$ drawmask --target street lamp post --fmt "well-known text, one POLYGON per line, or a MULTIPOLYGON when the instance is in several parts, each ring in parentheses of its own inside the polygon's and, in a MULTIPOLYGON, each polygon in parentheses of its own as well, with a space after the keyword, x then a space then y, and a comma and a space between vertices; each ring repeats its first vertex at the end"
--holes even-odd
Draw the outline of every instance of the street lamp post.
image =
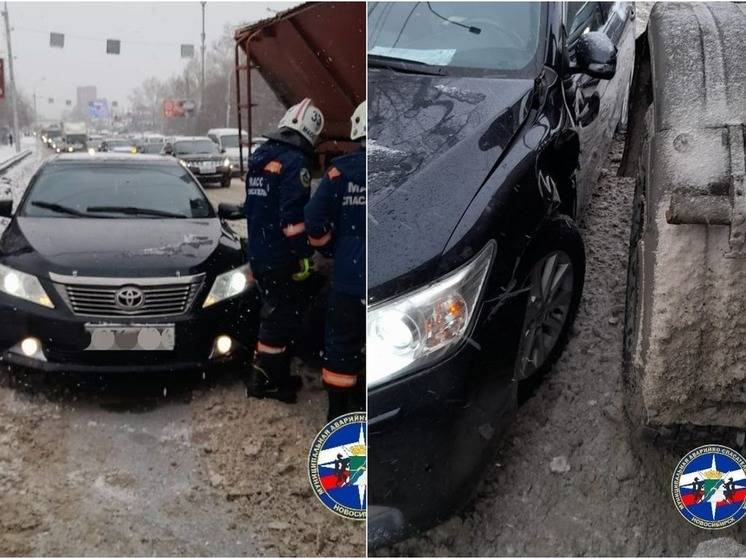
POLYGON ((5 2, 3 14, 5 21, 6 36, 7 42, 9 67, 10 89, 12 105, 13 127, 14 142, 17 154, 20 151, 20 140, 18 132, 17 92, 16 89, 14 73, 12 49, 11 44, 10 27, 7 2, 5 2))
POLYGON ((230 69, 228 73, 227 89, 226 94, 226 121, 225 126, 230 128, 230 122, 231 100, 231 80, 234 70, 230 69))
POLYGON ((34 107, 34 133, 38 133, 39 128, 38 124, 37 101, 37 93, 36 91, 38 83, 46 80, 46 77, 42 77, 42 78, 34 83, 33 93, 34 107))

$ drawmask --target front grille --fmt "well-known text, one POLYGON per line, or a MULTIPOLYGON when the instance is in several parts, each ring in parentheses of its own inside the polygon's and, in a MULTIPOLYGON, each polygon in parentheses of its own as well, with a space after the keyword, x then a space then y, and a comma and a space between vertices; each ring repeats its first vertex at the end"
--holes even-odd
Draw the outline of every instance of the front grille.
POLYGON ((62 281, 60 276, 52 279, 58 282, 58 290, 74 314, 82 316, 101 317, 155 317, 181 315, 189 310, 202 284, 202 275, 189 278, 150 278, 141 280, 129 279, 108 280, 96 278, 65 277, 62 281), (135 303, 127 306, 127 297, 122 297, 121 290, 134 291, 136 295, 129 298, 129 303, 135 303))

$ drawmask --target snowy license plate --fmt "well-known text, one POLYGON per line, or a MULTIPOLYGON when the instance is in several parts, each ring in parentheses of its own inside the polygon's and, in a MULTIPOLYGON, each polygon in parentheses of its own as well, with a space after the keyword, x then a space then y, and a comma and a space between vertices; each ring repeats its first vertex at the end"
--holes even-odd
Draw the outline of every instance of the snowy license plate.
POLYGON ((201 167, 201 172, 209 174, 210 173, 215 173, 216 171, 216 166, 214 165, 206 165, 201 167))
POLYGON ((173 324, 155 325, 129 325, 101 324, 86 324, 86 330, 91 336, 91 341, 86 350, 97 351, 172 351, 175 346, 175 328, 173 324))

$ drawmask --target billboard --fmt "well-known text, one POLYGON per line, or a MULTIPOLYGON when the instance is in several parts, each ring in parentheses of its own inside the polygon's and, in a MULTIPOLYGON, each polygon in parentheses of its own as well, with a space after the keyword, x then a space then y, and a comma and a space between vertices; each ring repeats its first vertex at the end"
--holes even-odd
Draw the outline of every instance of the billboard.
POLYGON ((166 118, 179 117, 184 117, 190 115, 194 110, 196 106, 195 102, 190 100, 184 100, 166 99, 164 102, 164 115, 166 118))
POLYGON ((93 118, 109 118, 109 113, 108 102, 105 100, 97 100, 89 102, 88 109, 89 116, 93 118))

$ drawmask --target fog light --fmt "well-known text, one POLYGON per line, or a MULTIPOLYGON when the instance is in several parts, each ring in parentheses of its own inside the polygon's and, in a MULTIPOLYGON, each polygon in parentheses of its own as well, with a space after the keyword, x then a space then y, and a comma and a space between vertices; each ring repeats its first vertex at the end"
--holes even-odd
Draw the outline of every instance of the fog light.
POLYGON ((225 355, 231 351, 232 345, 232 340, 229 336, 222 335, 217 338, 215 343, 216 353, 219 355, 225 355))
POLYGON ((40 347, 40 342, 35 338, 30 337, 23 340, 21 344, 21 349, 24 354, 28 357, 32 357, 39 351, 40 347))

